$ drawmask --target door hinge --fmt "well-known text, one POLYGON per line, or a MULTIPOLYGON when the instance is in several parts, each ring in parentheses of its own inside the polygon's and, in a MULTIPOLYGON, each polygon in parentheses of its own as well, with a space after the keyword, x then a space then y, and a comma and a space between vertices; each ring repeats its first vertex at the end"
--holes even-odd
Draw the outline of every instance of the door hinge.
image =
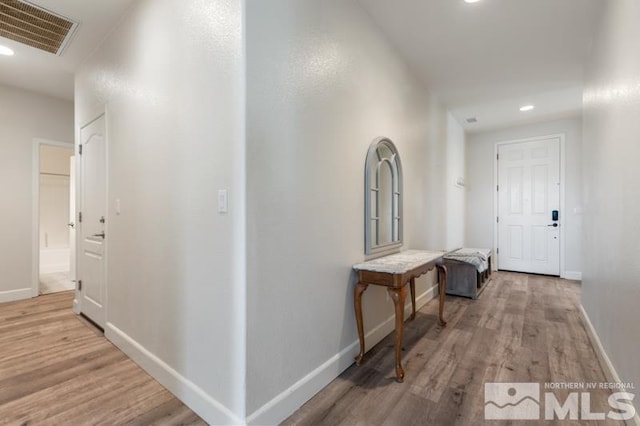
POLYGON ((499 223, 499 217, 497 217, 496 220, 497 223, 499 223))
POLYGON ((78 216, 78 220, 80 224, 82 221, 82 216, 83 218, 82 213, 83 212, 79 212, 78 216))
POLYGON ((499 191, 499 185, 497 185, 496 188, 497 191, 499 191))
POLYGON ((79 146, 79 155, 82 155, 83 153, 83 146, 81 143, 79 146))
POLYGON ((78 283, 78 290, 81 291, 82 289, 82 280, 79 280, 78 283))
POLYGON ((499 254, 499 248, 496 249, 496 254, 499 254))
POLYGON ((499 154, 497 154, 496 157, 497 160, 499 160, 499 154))

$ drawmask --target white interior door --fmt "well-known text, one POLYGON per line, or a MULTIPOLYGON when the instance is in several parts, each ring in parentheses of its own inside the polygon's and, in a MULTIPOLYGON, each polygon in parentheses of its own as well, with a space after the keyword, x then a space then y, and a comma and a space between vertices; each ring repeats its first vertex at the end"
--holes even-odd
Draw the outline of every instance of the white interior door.
POLYGON ((70 265, 69 280, 76 282, 76 230, 75 226, 76 216, 76 208, 75 177, 76 179, 75 170, 75 157, 71 156, 69 160, 70 164, 69 207, 69 236, 70 258, 70 265))
POLYGON ((534 141, 499 145, 498 154, 498 259, 499 269, 505 270, 552 275, 560 275, 560 186, 560 138, 552 138, 534 141), (558 217, 554 220, 553 211, 558 211, 558 217))
POLYGON ((106 207, 106 172, 105 121, 104 114, 102 116, 81 129, 80 183, 81 187, 80 194, 80 212, 82 219, 79 225, 80 238, 79 257, 79 279, 82 283, 80 288, 81 312, 101 327, 105 325, 105 277, 106 267, 105 262, 106 242, 105 227, 106 207))

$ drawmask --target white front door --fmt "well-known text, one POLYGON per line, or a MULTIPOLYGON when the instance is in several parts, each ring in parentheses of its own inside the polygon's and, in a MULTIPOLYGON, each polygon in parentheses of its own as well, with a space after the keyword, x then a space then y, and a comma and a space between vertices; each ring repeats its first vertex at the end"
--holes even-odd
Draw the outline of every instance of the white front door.
POLYGON ((106 219, 106 164, 105 129, 105 117, 103 115, 81 129, 80 182, 80 213, 82 217, 79 228, 80 235, 78 279, 82 282, 80 287, 81 312, 101 327, 105 326, 105 285, 106 219))
POLYGON ((498 145, 498 269, 560 276, 560 270, 560 181, 560 139, 556 137, 542 140, 498 145), (554 218, 554 210, 558 216, 554 218))

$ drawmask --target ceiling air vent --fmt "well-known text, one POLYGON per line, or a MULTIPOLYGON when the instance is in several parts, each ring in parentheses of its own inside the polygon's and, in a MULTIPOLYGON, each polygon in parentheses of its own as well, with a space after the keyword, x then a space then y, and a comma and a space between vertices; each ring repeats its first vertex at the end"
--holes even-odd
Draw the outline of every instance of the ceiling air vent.
POLYGON ((475 123, 479 122, 478 121, 476 117, 471 117, 466 119, 466 122, 470 124, 475 123))
POLYGON ((16 0, 0 0, 0 36, 13 40, 50 53, 61 55, 77 27, 78 23, 28 2, 16 0))

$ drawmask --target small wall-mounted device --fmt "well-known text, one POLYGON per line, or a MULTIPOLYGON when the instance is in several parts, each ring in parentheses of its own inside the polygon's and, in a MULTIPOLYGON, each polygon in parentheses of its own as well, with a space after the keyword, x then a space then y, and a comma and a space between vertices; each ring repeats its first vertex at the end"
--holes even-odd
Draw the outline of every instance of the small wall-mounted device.
POLYGON ((558 221, 559 219, 559 211, 557 210, 553 210, 552 213, 552 220, 554 221, 558 221))
POLYGON ((218 211, 220 214, 224 214, 228 213, 228 193, 226 189, 223 189, 218 191, 218 211))

